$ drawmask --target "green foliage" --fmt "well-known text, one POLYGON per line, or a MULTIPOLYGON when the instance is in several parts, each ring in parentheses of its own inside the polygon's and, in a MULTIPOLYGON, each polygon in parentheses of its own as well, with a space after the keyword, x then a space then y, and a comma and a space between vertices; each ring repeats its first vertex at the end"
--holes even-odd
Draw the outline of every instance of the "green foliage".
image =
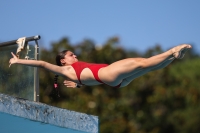
MULTIPOLYGON (((80 89, 66 88, 62 83, 64 79, 59 76, 59 88, 61 97, 57 98, 52 95, 54 76, 55 75, 45 70, 40 70, 40 101, 49 104, 59 107, 95 115, 98 115, 100 119, 100 132, 105 133, 175 133, 179 132, 184 133, 195 133, 199 132, 200 114, 200 89, 199 85, 200 77, 200 58, 191 51, 189 51, 183 60, 176 60, 164 69, 151 72, 134 80, 127 86, 123 88, 112 88, 106 85, 90 86, 85 86, 80 89)), ((95 43, 90 40, 86 40, 76 45, 71 45, 67 38, 63 38, 57 43, 53 43, 50 49, 42 49, 40 55, 40 59, 55 64, 55 57, 58 52, 67 49, 74 51, 80 60, 88 62, 105 63, 109 64, 115 61, 126 58, 142 56, 143 57, 148 57, 162 52, 161 46, 157 45, 154 48, 148 49, 144 55, 131 50, 127 51, 120 47, 119 42, 119 38, 113 37, 107 41, 103 46, 96 46, 95 43)))

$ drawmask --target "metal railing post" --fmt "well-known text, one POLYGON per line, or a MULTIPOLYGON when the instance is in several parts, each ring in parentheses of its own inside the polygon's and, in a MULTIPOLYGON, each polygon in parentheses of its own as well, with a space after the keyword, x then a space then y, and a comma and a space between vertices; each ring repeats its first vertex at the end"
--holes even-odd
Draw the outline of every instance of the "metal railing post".
MULTIPOLYGON (((37 67, 34 67, 34 100, 35 102, 39 102, 39 72, 37 67)), ((39 47, 38 42, 39 41, 35 40, 35 44, 36 42, 35 47, 35 60, 39 60, 39 47)))

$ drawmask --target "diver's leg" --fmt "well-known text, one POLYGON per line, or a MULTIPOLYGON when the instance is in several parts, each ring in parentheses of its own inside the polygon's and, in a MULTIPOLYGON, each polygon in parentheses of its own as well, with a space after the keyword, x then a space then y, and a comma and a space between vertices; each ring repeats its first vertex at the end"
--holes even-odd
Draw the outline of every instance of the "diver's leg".
POLYGON ((126 86, 135 79, 149 72, 161 69, 169 65, 174 59, 170 59, 172 60, 167 60, 161 64, 154 67, 152 67, 146 68, 136 73, 131 76, 128 77, 124 79, 123 80, 120 87, 122 87, 126 86))
POLYGON ((178 58, 181 57, 183 52, 186 52, 182 49, 187 49, 191 48, 191 46, 186 44, 178 46, 177 46, 163 53, 153 56, 149 58, 130 58, 122 60, 115 62, 108 66, 99 70, 99 76, 102 81, 109 85, 113 86, 117 85, 122 82, 122 80, 127 78, 138 72, 142 71, 144 70, 146 71, 143 73, 146 73, 151 70, 145 70, 147 68, 147 69, 153 67, 161 65, 163 62, 172 60, 173 56, 174 57, 178 58))

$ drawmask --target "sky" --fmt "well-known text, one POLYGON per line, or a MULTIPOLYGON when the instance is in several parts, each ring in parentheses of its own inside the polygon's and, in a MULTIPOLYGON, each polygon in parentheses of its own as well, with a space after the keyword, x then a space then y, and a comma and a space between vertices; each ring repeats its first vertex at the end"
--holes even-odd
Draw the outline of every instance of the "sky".
POLYGON ((189 43, 193 45, 194 49, 198 52, 200 51, 200 7, 199 9, 200 1, 198 0, 167 0, 163 1, 157 0, 141 0, 143 1, 135 0, 101 0, 97 1, 91 0, 34 0, 24 0, 10 1, 1 0, 0 9, 0 14, 1 18, 0 25, 0 42, 18 39, 18 38, 26 36, 27 37, 37 35, 41 35, 41 40, 39 41, 40 47, 50 48, 52 42, 57 42, 66 37, 69 39, 70 43, 74 45, 86 39, 92 40, 97 46, 102 46, 109 38, 118 36, 120 39, 120 45, 126 49, 131 49, 139 51, 144 51, 158 44, 165 50, 182 43, 189 43))

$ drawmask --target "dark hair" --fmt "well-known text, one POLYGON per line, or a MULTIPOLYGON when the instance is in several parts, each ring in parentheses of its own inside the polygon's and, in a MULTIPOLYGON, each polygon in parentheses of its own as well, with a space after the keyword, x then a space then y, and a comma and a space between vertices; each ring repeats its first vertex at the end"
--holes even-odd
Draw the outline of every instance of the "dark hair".
POLYGON ((63 51, 59 53, 56 57, 56 63, 58 66, 62 66, 61 61, 60 63, 60 59, 64 59, 65 56, 67 51, 70 51, 68 50, 63 50, 63 51))
MULTIPOLYGON (((58 66, 62 66, 61 61, 60 63, 60 59, 64 59, 65 56, 67 51, 69 50, 63 50, 63 51, 59 53, 56 57, 56 63, 58 66)), ((58 75, 55 75, 54 80, 54 88, 57 89, 58 87, 57 81, 58 79, 58 75)), ((59 94, 58 95, 59 97, 59 94)))

